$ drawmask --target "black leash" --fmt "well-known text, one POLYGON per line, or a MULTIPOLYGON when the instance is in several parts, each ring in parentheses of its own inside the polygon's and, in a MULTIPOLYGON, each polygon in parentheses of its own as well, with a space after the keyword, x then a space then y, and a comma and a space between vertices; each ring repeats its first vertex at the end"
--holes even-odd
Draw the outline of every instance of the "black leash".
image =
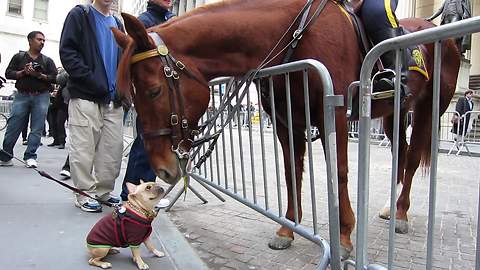
MULTIPOLYGON (((96 201, 106 206, 115 208, 119 205, 108 202, 99 200, 95 198, 81 190, 77 188, 67 184, 62 181, 56 179, 43 170, 37 170, 39 169, 32 167, 28 167, 34 170, 43 177, 44 177, 55 182, 68 189, 83 196, 87 197, 96 201)), ((14 159, 20 162, 25 165, 27 165, 26 162, 16 157, 2 149, 0 149, 0 151, 1 151, 13 159, 14 159)))

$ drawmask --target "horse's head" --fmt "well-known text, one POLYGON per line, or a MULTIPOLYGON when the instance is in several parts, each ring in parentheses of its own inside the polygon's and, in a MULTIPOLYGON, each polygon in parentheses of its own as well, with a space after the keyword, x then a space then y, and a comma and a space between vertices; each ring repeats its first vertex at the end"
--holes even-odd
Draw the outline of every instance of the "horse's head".
POLYGON ((133 16, 122 13, 129 36, 115 29, 112 30, 117 41, 124 51, 119 65, 117 79, 117 87, 120 95, 124 100, 133 101, 142 125, 145 147, 149 157, 151 165, 157 176, 169 184, 176 183, 186 172, 190 156, 192 141, 198 129, 198 122, 207 108, 209 100, 209 91, 208 84, 193 64, 185 56, 171 52, 158 34, 152 32, 148 34, 142 24, 133 16))

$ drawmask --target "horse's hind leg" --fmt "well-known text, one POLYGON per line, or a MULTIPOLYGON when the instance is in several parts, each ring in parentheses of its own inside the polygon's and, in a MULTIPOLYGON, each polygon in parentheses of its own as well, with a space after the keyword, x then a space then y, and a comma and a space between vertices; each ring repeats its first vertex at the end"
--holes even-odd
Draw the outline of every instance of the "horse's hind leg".
MULTIPOLYGON (((405 120, 406 120, 406 111, 402 110, 400 113, 399 134, 398 164, 398 169, 397 188, 396 199, 398 198, 402 185, 404 175, 405 165, 405 161, 407 150, 408 145, 406 139, 406 134, 405 132, 407 124, 405 120)), ((394 114, 383 117, 383 124, 386 136, 388 137, 390 141, 393 142, 393 128, 393 124, 394 114)), ((385 219, 390 219, 390 192, 388 198, 383 208, 379 212, 379 217, 385 219)), ((393 148, 392 149, 392 156, 393 154, 393 148)), ((392 142, 392 147, 394 146, 392 142)))
MULTIPOLYGON (((282 147, 283 151, 286 184, 287 188, 287 194, 288 202, 285 217, 295 223, 293 196, 294 196, 292 185, 290 151, 288 136, 288 129, 281 125, 277 125, 277 135, 282 147)), ((304 138, 294 134, 294 151, 295 169, 298 211, 298 222, 300 222, 302 218, 301 192, 302 184, 302 176, 304 164, 305 145, 304 138)), ((270 248, 278 250, 289 248, 294 238, 293 231, 285 226, 281 226, 274 237, 268 244, 270 248)))

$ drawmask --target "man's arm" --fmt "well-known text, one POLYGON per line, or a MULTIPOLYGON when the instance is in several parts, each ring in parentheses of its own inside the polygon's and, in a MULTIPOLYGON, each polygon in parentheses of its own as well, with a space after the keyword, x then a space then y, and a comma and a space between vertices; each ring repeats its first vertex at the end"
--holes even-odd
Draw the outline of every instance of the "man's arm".
POLYGON ((437 17, 442 14, 444 8, 445 2, 437 11, 436 13, 435 13, 431 16, 425 19, 428 21, 431 21, 435 19, 437 17))
POLYGON ((85 16, 82 9, 80 7, 76 7, 70 11, 65 20, 61 35, 60 44, 60 58, 63 66, 71 78, 77 80, 85 82, 88 86, 98 86, 94 79, 93 74, 89 67, 88 67, 78 49, 81 44, 82 36, 86 33, 82 33, 81 24, 81 16, 85 16))
POLYGON ((55 64, 52 59, 45 56, 42 56, 47 58, 47 69, 45 73, 40 73, 39 79, 46 81, 53 84, 54 83, 56 83, 56 79, 57 71, 55 64))
POLYGON ((26 75, 26 67, 21 67, 20 64, 20 60, 21 60, 18 53, 12 57, 11 61, 10 61, 5 73, 6 79, 16 80, 26 75))

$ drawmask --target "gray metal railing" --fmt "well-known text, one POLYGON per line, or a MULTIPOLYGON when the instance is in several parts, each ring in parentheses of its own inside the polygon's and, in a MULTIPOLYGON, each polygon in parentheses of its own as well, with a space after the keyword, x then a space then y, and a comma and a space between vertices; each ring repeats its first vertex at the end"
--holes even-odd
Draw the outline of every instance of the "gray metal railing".
MULTIPOLYGON (((360 76, 360 93, 359 152, 358 185, 357 231, 356 270, 371 269, 386 269, 378 265, 368 264, 367 254, 368 203, 369 190, 370 146, 372 83, 370 76, 377 59, 386 52, 392 50, 396 50, 396 81, 400 82, 400 49, 419 44, 435 43, 433 86, 432 127, 430 181, 428 225, 426 269, 432 269, 433 261, 433 236, 435 225, 436 185, 438 149, 439 105, 441 54, 441 41, 449 38, 462 36, 480 31, 480 16, 425 30, 384 41, 374 47, 368 54, 364 60, 360 76)), ((395 212, 395 207, 398 155, 398 149, 399 143, 398 139, 400 103, 400 84, 395 84, 395 94, 394 133, 392 170, 391 199, 390 207, 391 211, 388 257, 388 270, 393 268, 395 212)), ((477 261, 476 270, 480 269, 478 251, 475 256, 477 261)), ((477 240, 480 227, 477 223, 477 240)), ((477 242, 477 251, 480 249, 477 242)))
MULTIPOLYGON (((327 269, 328 265, 333 269, 341 269, 339 252, 340 240, 337 163, 335 121, 335 107, 341 105, 343 101, 342 97, 334 95, 332 82, 328 70, 316 60, 303 60, 260 70, 253 81, 257 90, 255 107, 255 91, 238 94, 234 99, 235 103, 244 102, 247 108, 246 110, 237 109, 234 120, 227 124, 210 158, 197 170, 190 175, 193 179, 211 186, 278 223, 289 228, 298 234, 319 245, 323 251, 317 269, 327 269), (284 81, 287 113, 283 121, 288 125, 290 162, 294 166, 293 131, 292 102, 300 102, 291 100, 290 73, 299 73, 303 78, 304 107, 306 131, 312 130, 310 119, 308 76, 309 72, 315 72, 321 78, 324 94, 325 155, 326 159, 327 185, 325 194, 328 198, 328 217, 322 217, 328 220, 330 243, 319 235, 319 219, 316 190, 318 186, 314 176, 315 172, 312 142, 311 132, 305 132, 307 144, 306 165, 304 176, 305 191, 296 190, 296 177, 294 167, 289 168, 291 172, 294 208, 294 221, 288 220, 281 211, 286 207, 282 194, 285 184, 281 179, 286 168, 281 167, 283 162, 276 135, 278 119, 276 119, 275 98, 278 93, 274 90, 273 76, 282 76, 284 81), (261 103, 262 95, 257 91, 264 82, 265 91, 269 92, 269 102, 272 109, 272 119, 265 119, 266 114, 262 113, 261 103), (297 198, 300 194, 304 195, 303 223, 300 224, 297 198), (247 122, 243 126, 239 115, 243 112, 248 115, 247 122), (256 108, 254 112, 250 107, 251 104, 256 108), (240 97, 245 97, 246 101, 242 101, 240 97), (267 127, 270 120, 272 127, 267 127)), ((223 100, 224 90, 231 78, 223 78, 210 82, 214 92, 218 92, 218 96, 212 93, 212 102, 209 109, 211 115, 221 104, 216 104, 217 99, 223 100)), ((217 127, 224 124, 224 114, 220 114, 219 121, 211 130, 217 132, 217 127)), ((234 110, 234 106, 228 106, 227 110, 234 110)))

